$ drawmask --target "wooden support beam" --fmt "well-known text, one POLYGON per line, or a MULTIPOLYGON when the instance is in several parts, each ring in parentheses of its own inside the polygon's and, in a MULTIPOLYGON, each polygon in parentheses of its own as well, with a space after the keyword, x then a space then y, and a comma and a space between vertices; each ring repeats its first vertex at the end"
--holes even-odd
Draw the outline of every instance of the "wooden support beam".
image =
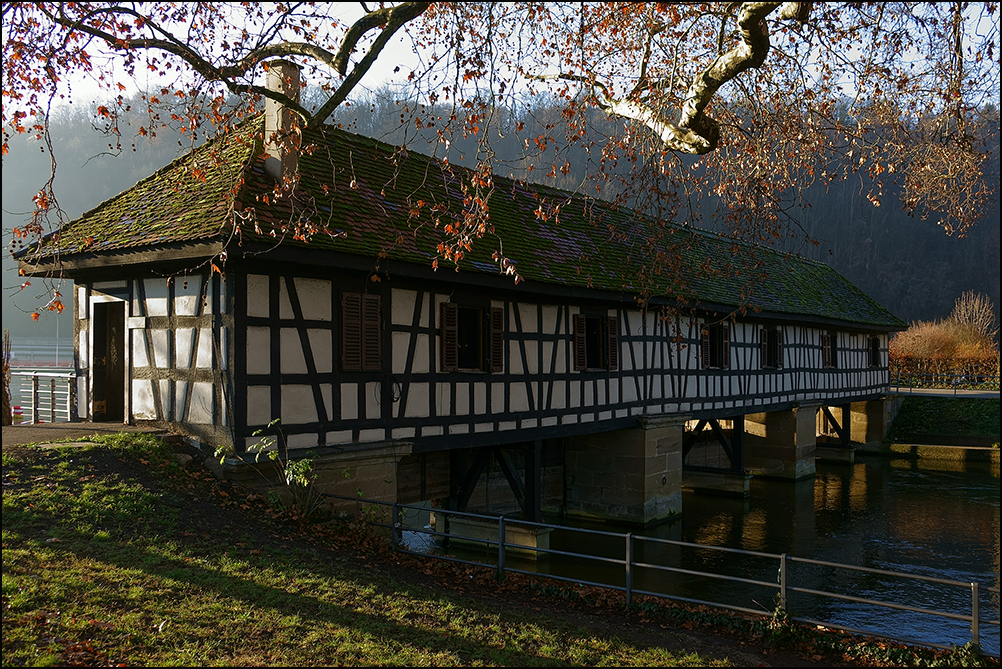
MULTIPOLYGON (((454 509, 460 511, 465 511, 474 490, 481 476, 486 469, 491 453, 491 448, 481 448, 476 451, 473 462, 465 474, 459 488, 455 490, 451 498, 454 502, 454 509)), ((456 470, 455 460, 453 460, 453 472, 456 470)))
POLYGON ((720 426, 718 420, 714 419, 709 421, 710 426, 720 445, 731 463, 732 470, 735 458, 731 446, 730 441, 720 426))
POLYGON ((732 471, 737 472, 744 472, 744 415, 739 415, 732 419, 733 427, 731 437, 731 446, 732 450, 731 467, 732 471))
POLYGON ((688 455, 693 445, 705 427, 708 421, 704 419, 705 420, 700 420, 695 428, 685 436, 683 443, 683 462, 688 455))
POLYGON ((523 507, 523 519, 535 522, 541 522, 542 480, 542 440, 536 439, 525 447, 525 503, 523 507))
POLYGON ((822 408, 823 413, 834 428, 843 446, 848 446, 850 442, 850 433, 847 429, 848 423, 850 419, 850 414, 849 410, 852 406, 842 405, 841 410, 842 418, 841 422, 836 420, 829 407, 825 405, 822 408))
POLYGON ((518 474, 517 468, 508 454, 502 448, 494 448, 494 453, 502 472, 506 478, 513 493, 524 515, 526 511, 526 488, 518 474))
MULTIPOLYGON (((703 431, 706 425, 710 426, 717 441, 730 461, 730 472, 742 472, 744 468, 744 416, 740 415, 731 419, 733 423, 732 435, 728 437, 717 419, 706 419, 700 420, 695 429, 684 438, 683 445, 683 466, 685 466, 685 459, 688 455, 695 442, 703 431)), ((692 466, 699 469, 703 468, 692 466)))
POLYGON ((851 443, 851 404, 845 404, 840 406, 842 419, 841 425, 843 432, 841 435, 842 439, 842 445, 845 447, 849 447, 851 443))

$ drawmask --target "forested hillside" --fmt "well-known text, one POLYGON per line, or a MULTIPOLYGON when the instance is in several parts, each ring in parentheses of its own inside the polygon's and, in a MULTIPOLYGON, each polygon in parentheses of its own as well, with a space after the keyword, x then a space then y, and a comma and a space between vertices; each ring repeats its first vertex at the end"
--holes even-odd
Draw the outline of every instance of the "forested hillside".
MULTIPOLYGON (((940 319, 949 315, 956 298, 969 289, 986 295, 999 306, 999 209, 996 197, 994 210, 963 236, 949 236, 934 222, 905 214, 895 193, 885 193, 878 207, 865 198, 865 182, 849 180, 826 188, 816 185, 805 192, 809 207, 791 210, 786 236, 773 240, 777 246, 829 264, 904 321, 940 319)), ((599 161, 594 150, 578 145, 550 146, 530 158, 520 142, 534 134, 532 129, 561 123, 560 114, 543 100, 524 107, 517 119, 501 111, 490 127, 489 143, 480 135, 439 137, 436 127, 414 127, 406 105, 395 103, 392 91, 382 90, 339 110, 334 121, 352 131, 461 163, 474 161, 478 152, 491 151, 496 172, 608 199, 623 194, 629 203, 650 211, 658 193, 682 199, 689 213, 686 222, 709 230, 726 226, 727 189, 721 186, 718 197, 686 202, 666 177, 639 198, 618 180, 615 165, 602 181, 594 176, 599 161)), ((51 126, 58 167, 55 190, 64 213, 71 219, 139 181, 181 154, 191 144, 184 138, 163 134, 152 140, 132 137, 132 129, 122 126, 121 150, 114 149, 115 140, 95 129, 90 118, 64 110, 51 126)), ((3 231, 5 245, 10 243, 12 228, 23 224, 31 214, 33 196, 49 176, 50 160, 41 143, 16 137, 3 161, 3 231)), ((54 314, 44 313, 37 324, 29 314, 43 305, 35 286, 19 292, 15 265, 6 252, 3 263, 4 325, 17 339, 52 336, 54 314)), ((985 140, 992 148, 992 171, 997 190, 999 169, 998 110, 986 111, 985 140)), ((624 122, 592 117, 590 132, 613 138, 623 134, 624 122)), ((67 312, 60 317, 60 329, 64 340, 72 330, 72 323, 67 312)), ((69 305, 71 290, 62 291, 69 305)))

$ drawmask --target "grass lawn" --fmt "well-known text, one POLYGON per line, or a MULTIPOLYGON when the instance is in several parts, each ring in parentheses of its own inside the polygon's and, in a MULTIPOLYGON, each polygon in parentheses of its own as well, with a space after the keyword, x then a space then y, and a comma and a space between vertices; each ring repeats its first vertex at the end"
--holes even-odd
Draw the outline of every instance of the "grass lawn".
MULTIPOLYGON (((727 617, 706 612, 664 616, 656 606, 628 611, 603 595, 584 603, 559 598, 559 588, 535 589, 525 580, 509 579, 498 585, 488 572, 396 556, 375 539, 363 540, 364 525, 305 526, 267 506, 262 497, 219 482, 203 469, 181 470, 165 445, 146 435, 120 435, 86 447, 3 447, 3 666, 233 665, 662 666, 785 666, 882 663, 896 657, 951 664, 970 654, 917 654, 902 646, 832 642, 824 647, 786 624, 758 637, 714 633, 713 625, 727 617)), ((748 622, 733 618, 736 628, 753 629, 748 622)), ((768 630, 768 620, 755 629, 768 630)))

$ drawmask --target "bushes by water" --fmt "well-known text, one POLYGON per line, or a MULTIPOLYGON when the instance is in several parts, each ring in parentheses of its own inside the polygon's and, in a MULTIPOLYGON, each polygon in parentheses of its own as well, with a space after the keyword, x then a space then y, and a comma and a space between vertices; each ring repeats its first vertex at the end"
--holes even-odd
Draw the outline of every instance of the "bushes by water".
POLYGON ((906 397, 887 436, 888 443, 906 435, 932 435, 962 437, 987 438, 994 439, 998 445, 1000 430, 1000 399, 936 397, 906 397))

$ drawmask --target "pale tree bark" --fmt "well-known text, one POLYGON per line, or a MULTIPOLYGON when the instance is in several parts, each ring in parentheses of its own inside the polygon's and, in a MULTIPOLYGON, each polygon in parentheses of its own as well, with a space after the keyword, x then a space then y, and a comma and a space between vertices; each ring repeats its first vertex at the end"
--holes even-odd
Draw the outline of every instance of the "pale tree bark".
POLYGON ((676 124, 666 119, 661 109, 646 103, 643 96, 644 90, 660 86, 663 82, 649 82, 647 76, 647 64, 650 53, 650 41, 654 39, 656 32, 651 32, 641 65, 638 83, 628 95, 615 98, 608 87, 591 75, 560 74, 536 77, 540 79, 551 78, 582 82, 591 85, 598 105, 609 114, 636 121, 654 132, 667 149, 687 154, 702 155, 713 151, 718 147, 720 136, 719 123, 704 112, 720 87, 749 69, 759 67, 766 61, 770 48, 770 37, 766 19, 806 21, 812 3, 792 2, 739 2, 737 9, 738 43, 728 51, 721 54, 690 83, 676 124))

